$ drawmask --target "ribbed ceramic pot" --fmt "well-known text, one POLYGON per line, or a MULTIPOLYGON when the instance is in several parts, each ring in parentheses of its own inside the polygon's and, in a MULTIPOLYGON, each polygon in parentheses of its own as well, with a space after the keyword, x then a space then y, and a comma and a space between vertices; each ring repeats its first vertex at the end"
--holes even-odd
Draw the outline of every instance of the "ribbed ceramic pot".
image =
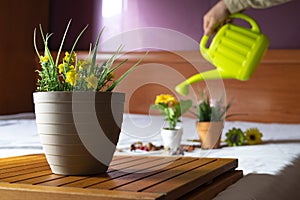
POLYGON ((182 127, 179 127, 174 130, 170 130, 165 128, 161 129, 161 136, 163 141, 165 152, 169 153, 170 154, 175 154, 176 152, 180 147, 183 131, 182 127))
POLYGON ((97 174, 106 172, 114 154, 119 137, 120 132, 123 119, 125 93, 107 92, 65 92, 59 91, 57 92, 37 92, 33 94, 35 106, 36 122, 42 145, 48 162, 53 173, 65 175, 82 175, 97 174))
POLYGON ((196 123, 197 129, 201 144, 201 148, 204 149, 212 149, 219 148, 220 146, 220 141, 222 132, 224 125, 224 121, 219 121, 221 122, 198 122, 196 123))

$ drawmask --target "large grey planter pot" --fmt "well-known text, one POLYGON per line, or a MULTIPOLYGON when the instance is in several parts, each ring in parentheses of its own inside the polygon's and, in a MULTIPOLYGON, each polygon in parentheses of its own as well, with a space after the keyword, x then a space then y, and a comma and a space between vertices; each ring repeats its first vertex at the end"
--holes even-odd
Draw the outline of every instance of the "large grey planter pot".
POLYGON ((65 175, 82 175, 97 174, 106 172, 114 154, 119 137, 120 132, 123 119, 125 93, 97 92, 37 92, 33 94, 35 106, 36 119, 37 127, 45 154, 48 162, 53 173, 65 175))

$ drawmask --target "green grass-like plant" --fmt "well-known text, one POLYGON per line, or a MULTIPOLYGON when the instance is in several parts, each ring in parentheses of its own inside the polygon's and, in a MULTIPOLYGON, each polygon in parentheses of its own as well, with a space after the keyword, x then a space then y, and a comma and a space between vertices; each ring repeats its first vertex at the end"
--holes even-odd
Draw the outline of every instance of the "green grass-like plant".
POLYGON ((60 64, 59 61, 60 56, 67 33, 71 23, 71 19, 66 28, 59 49, 58 49, 55 61, 48 46, 48 42, 52 34, 44 34, 41 24, 39 27, 44 47, 44 53, 42 56, 37 48, 36 39, 36 28, 34 31, 34 47, 37 55, 38 55, 41 67, 41 70, 37 70, 39 77, 37 84, 37 91, 43 92, 58 91, 99 91, 110 92, 132 71, 140 64, 148 52, 137 62, 132 66, 123 74, 115 81, 114 72, 128 60, 126 59, 115 66, 114 63, 117 58, 120 54, 123 48, 121 45, 112 56, 100 65, 96 62, 99 42, 101 36, 104 29, 102 29, 97 38, 94 47, 90 46, 89 56, 83 60, 79 60, 75 52, 75 48, 82 35, 88 26, 85 27, 79 34, 74 42, 70 51, 66 51, 66 53, 60 64))
POLYGON ((219 100, 217 100, 213 106, 211 103, 211 101, 209 96, 204 94, 204 90, 200 90, 200 94, 201 100, 198 100, 197 98, 197 104, 195 105, 197 113, 193 112, 192 112, 198 119, 199 122, 216 122, 224 120, 225 119, 227 110, 231 107, 231 102, 226 105, 224 105, 224 102, 225 100, 223 95, 219 100))

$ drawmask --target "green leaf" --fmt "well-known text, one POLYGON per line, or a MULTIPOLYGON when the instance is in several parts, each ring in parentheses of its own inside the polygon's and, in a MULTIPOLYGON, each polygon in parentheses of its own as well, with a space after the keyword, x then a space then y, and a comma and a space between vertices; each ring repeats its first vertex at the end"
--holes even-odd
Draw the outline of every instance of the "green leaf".
POLYGON ((36 43, 36 27, 34 30, 34 40, 33 38, 34 44, 34 48, 39 58, 40 58, 40 56, 36 43))
POLYGON ((190 100, 180 100, 179 104, 180 102, 180 105, 181 115, 185 113, 190 109, 192 105, 192 101, 190 100))
POLYGON ((90 70, 88 75, 90 75, 93 71, 96 65, 96 60, 98 49, 99 42, 102 34, 104 30, 104 29, 103 27, 98 35, 97 39, 96 40, 96 44, 95 42, 94 48, 92 53, 92 57, 90 70))
POLYGON ((66 28, 61 42, 58 52, 56 59, 55 65, 57 66, 58 64, 58 62, 62 48, 65 40, 66 35, 70 25, 71 21, 70 19, 69 21, 66 28))
MULTIPOLYGON (((88 25, 84 27, 84 28, 77 37, 74 43, 73 44, 73 45, 70 52, 70 55, 71 57, 77 44, 80 38, 85 31, 87 29, 88 25)), ((67 65, 68 67, 70 65, 71 59, 69 59, 67 65)))
POLYGON ((143 57, 128 70, 117 80, 108 88, 107 89, 106 91, 112 91, 125 77, 139 65, 143 60, 148 53, 148 50, 143 57))
POLYGON ((44 37, 42 26, 40 24, 40 31, 43 41, 45 49, 44 56, 47 55, 49 56, 49 61, 53 67, 54 63, 54 62, 50 51, 48 47, 48 40, 51 36, 51 34, 49 35, 46 34, 46 37, 44 37))

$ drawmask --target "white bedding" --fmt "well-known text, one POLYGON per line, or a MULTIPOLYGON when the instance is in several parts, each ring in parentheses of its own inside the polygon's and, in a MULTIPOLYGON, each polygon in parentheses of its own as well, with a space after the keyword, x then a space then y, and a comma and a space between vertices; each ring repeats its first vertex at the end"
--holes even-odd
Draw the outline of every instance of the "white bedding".
MULTIPOLYGON (((226 122, 222 136, 225 140, 225 133, 232 127, 240 128, 243 130, 250 128, 258 128, 263 134, 263 138, 264 144, 258 145, 247 145, 236 147, 225 147, 215 150, 204 150, 197 148, 192 152, 185 152, 184 156, 208 157, 237 158, 239 162, 239 169, 243 170, 245 177, 218 195, 216 199, 242 199, 258 198, 263 192, 258 189, 266 190, 266 183, 276 182, 276 178, 281 177, 280 180, 284 180, 280 174, 288 173, 289 165, 297 166, 296 175, 292 175, 299 180, 300 173, 299 169, 300 163, 300 124, 269 124, 263 123, 237 122, 226 122), (252 179, 260 180, 258 185, 256 180, 254 185, 252 179), (240 197, 241 193, 245 193, 240 197)), ((34 114, 30 113, 23 113, 25 114, 0 116, 0 158, 4 157, 37 153, 43 153, 35 123, 34 114)), ((164 151, 156 151, 152 152, 138 151, 132 152, 129 150, 130 144, 139 141, 146 143, 151 142, 156 145, 162 145, 162 140, 159 131, 163 124, 163 117, 159 116, 154 116, 131 114, 124 114, 124 119, 119 142, 117 148, 122 152, 116 152, 115 155, 139 155, 143 154, 150 155, 162 155, 164 151)), ((195 119, 183 118, 183 132, 182 144, 199 144, 189 141, 198 138, 195 125, 195 119)), ((289 189, 296 187, 300 192, 299 183, 295 184, 289 183, 289 189)), ((267 188, 271 191, 276 188, 267 188)), ((286 184, 280 187, 287 187, 286 184)), ((292 193, 292 198, 296 195, 292 193)), ((280 194, 274 196, 280 197, 280 194)))
MULTIPOLYGON (((197 148, 192 152, 185 152, 185 156, 209 157, 238 158, 239 162, 239 167, 237 168, 243 170, 244 174, 253 173, 259 173, 276 174, 297 157, 300 156, 300 124, 269 124, 261 123, 239 122, 226 122, 222 136, 223 141, 225 138, 225 133, 233 127, 240 128, 244 131, 250 128, 258 128, 263 134, 263 138, 264 144, 258 145, 247 145, 236 147, 225 147, 215 150, 204 150, 197 148)), ((148 154, 161 155, 162 151, 156 152, 150 152, 150 153, 143 151, 130 152, 129 147, 130 144, 141 140, 144 143, 151 142, 156 145, 162 145, 162 140, 159 131, 162 125, 163 117, 157 116, 133 115, 124 115, 124 121, 121 135, 118 146, 118 147, 125 151, 117 154, 148 154)), ((195 119, 183 118, 183 132, 182 144, 200 144, 198 143, 188 142, 192 139, 198 139, 198 136, 195 124, 196 123, 195 119)))

